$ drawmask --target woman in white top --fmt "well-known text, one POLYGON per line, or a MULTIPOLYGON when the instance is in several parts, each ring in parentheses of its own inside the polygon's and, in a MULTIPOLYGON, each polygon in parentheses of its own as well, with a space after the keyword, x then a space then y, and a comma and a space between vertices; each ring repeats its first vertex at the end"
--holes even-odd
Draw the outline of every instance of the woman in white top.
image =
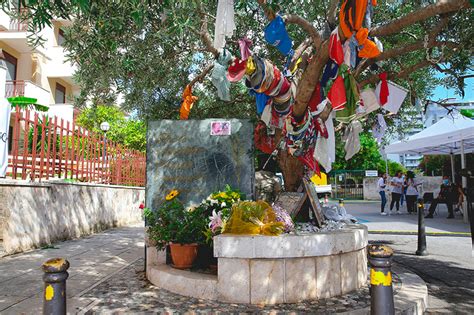
POLYGON ((400 200, 402 193, 404 185, 404 181, 401 179, 402 175, 401 171, 396 171, 396 176, 391 179, 391 185, 392 191, 390 207, 390 213, 393 209, 395 204, 396 207, 397 213, 398 214, 400 214, 400 200))
POLYGON ((419 194, 418 190, 418 186, 419 186, 423 183, 416 181, 415 176, 415 175, 412 171, 408 171, 407 174, 407 178, 406 183, 407 189, 406 193, 407 209, 409 214, 414 213, 416 213, 416 201, 419 194))

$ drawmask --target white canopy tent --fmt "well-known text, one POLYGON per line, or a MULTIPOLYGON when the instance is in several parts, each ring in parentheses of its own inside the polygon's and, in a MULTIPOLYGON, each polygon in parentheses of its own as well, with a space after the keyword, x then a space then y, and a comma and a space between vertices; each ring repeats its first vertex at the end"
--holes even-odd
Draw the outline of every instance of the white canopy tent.
POLYGON ((401 154, 406 153, 411 154, 440 155, 470 153, 474 152, 474 120, 466 117, 458 113, 453 113, 453 115, 449 115, 440 120, 436 123, 418 133, 411 136, 406 140, 399 141, 391 144, 385 148, 385 153, 390 154, 401 154))
MULTIPOLYGON (((452 177, 454 181, 454 155, 461 154, 461 168, 465 168, 465 154, 474 152, 474 120, 466 117, 457 112, 443 118, 436 123, 418 133, 411 136, 406 140, 394 142, 385 148, 385 154, 401 154, 405 153, 412 154, 439 155, 451 155, 452 177)), ((466 187, 466 179, 463 177, 463 187, 466 187)))

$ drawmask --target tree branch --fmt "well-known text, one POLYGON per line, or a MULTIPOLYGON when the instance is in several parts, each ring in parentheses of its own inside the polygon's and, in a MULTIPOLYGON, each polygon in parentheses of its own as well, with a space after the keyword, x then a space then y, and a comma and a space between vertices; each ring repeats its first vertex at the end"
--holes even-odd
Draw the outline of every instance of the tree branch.
POLYGON ((322 42, 321 36, 317 30, 310 22, 303 18, 297 15, 293 14, 288 14, 284 16, 285 22, 291 24, 295 24, 301 27, 311 38, 313 42, 313 45, 318 49, 319 49, 322 42))
MULTIPOLYGON (((355 77, 359 76, 365 69, 375 63, 380 61, 389 59, 412 52, 423 49, 425 49, 423 41, 419 41, 405 46, 399 47, 394 48, 383 52, 378 56, 374 58, 365 60, 359 65, 354 73, 355 77)), ((454 49, 460 48, 458 44, 453 42, 440 42, 432 41, 434 42, 429 42, 426 48, 429 48, 445 46, 454 49)))
POLYGON ((336 25, 336 19, 338 11, 339 0, 332 0, 330 3, 328 10, 327 20, 330 29, 334 29, 336 25))
MULTIPOLYGON (((388 79, 393 79, 397 78, 399 79, 407 77, 407 76, 416 71, 425 67, 432 65, 432 63, 427 60, 422 60, 420 62, 408 67, 401 70, 400 72, 396 73, 390 72, 386 75, 388 79)), ((359 84, 362 89, 365 85, 371 84, 374 84, 378 82, 379 78, 378 74, 375 74, 363 81, 359 84)))
POLYGON ((323 69, 329 58, 329 54, 328 49, 329 41, 327 40, 322 43, 322 44, 320 49, 308 66, 304 72, 299 83, 297 87, 297 93, 295 103, 293 106, 293 113, 295 117, 302 117, 305 112, 308 102, 311 97, 315 87, 319 80, 323 69))
POLYGON ((190 81, 189 85, 192 86, 196 83, 198 82, 202 82, 202 81, 207 74, 213 69, 214 65, 215 64, 211 63, 198 75, 190 81))
POLYGON ((217 49, 214 47, 212 42, 211 37, 208 31, 208 17, 204 10, 203 9, 202 4, 199 0, 198 5, 201 18, 201 28, 199 34, 202 40, 206 47, 206 50, 211 53, 216 57, 218 57, 219 53, 217 49))
POLYGON ((384 25, 373 28, 369 31, 371 36, 377 36, 381 37, 397 33, 403 29, 408 26, 427 19, 437 15, 459 11, 459 10, 469 8, 470 6, 469 0, 439 0, 437 3, 427 6, 390 22, 384 25))
POLYGON ((269 21, 273 20, 275 18, 275 14, 273 10, 267 5, 267 1, 265 0, 257 0, 257 1, 262 9, 263 9, 265 15, 269 21))

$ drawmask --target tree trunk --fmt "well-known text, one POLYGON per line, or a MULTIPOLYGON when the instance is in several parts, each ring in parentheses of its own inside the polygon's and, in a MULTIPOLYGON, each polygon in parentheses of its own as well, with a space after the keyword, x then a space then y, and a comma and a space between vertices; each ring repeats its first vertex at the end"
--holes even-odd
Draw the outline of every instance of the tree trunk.
MULTIPOLYGON (((278 164, 282 172, 284 181, 285 191, 294 192, 297 190, 301 183, 304 173, 304 167, 302 163, 295 157, 288 153, 288 150, 280 150, 277 159, 278 164)), ((277 129, 275 136, 275 143, 279 143, 281 138, 281 130, 277 129)))
POLYGON ((295 192, 300 185, 303 177, 304 171, 304 167, 302 163, 296 158, 290 155, 287 150, 281 150, 277 158, 278 163, 281 170, 283 174, 284 181, 285 191, 295 192))

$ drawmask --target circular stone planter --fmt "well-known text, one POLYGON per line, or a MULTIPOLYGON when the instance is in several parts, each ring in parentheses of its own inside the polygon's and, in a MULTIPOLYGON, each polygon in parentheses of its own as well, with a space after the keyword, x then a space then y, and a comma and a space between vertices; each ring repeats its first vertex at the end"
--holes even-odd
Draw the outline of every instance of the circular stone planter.
POLYGON ((164 264, 164 259, 148 256, 147 276, 150 281, 157 286, 176 293, 193 297, 233 303, 264 304, 293 303, 305 300, 313 300, 341 295, 366 285, 367 277, 367 259, 366 255, 367 237, 367 228, 362 225, 349 225, 340 230, 305 235, 257 236, 223 234, 214 238, 214 256, 218 257, 218 276, 200 274, 187 271, 175 270, 164 264))

